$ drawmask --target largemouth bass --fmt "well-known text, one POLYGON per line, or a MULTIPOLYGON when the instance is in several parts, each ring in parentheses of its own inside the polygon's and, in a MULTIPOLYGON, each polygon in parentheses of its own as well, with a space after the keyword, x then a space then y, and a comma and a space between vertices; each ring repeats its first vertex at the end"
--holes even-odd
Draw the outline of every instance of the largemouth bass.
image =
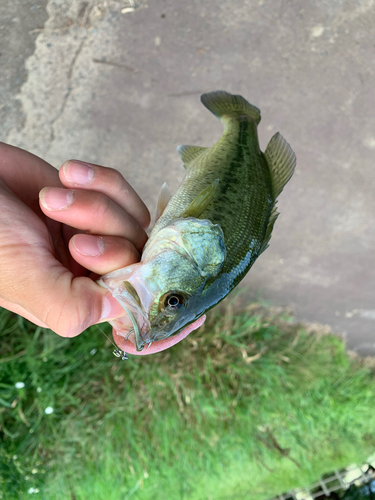
POLYGON ((127 340, 134 344, 136 351, 141 351, 146 344, 154 343, 192 329, 201 323, 204 313, 226 297, 241 281, 258 257, 268 246, 274 224, 277 217, 276 200, 293 173, 296 162, 295 154, 279 132, 273 136, 263 154, 259 148, 257 128, 261 118, 259 109, 247 102, 243 97, 222 91, 217 91, 201 95, 201 102, 224 124, 224 133, 218 142, 210 148, 194 146, 181 146, 177 148, 186 169, 186 177, 170 201, 164 184, 159 196, 157 220, 142 254, 141 262, 102 276, 98 283, 107 288, 124 308, 125 316, 111 322, 116 332, 114 338, 119 347, 125 350, 127 340))

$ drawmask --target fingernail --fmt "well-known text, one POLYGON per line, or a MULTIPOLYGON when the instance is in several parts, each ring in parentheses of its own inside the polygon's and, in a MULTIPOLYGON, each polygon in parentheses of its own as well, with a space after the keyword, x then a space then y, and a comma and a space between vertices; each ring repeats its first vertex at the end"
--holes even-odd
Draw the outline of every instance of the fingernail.
POLYGON ((76 234, 72 240, 72 244, 77 251, 81 254, 85 256, 89 256, 94 257, 101 255, 103 253, 105 246, 103 239, 100 237, 90 235, 80 234, 76 234))
POLYGON ((72 160, 63 164, 62 168, 64 172, 66 179, 71 183, 82 186, 87 185, 91 183, 94 177, 94 170, 91 165, 76 160, 72 160))
POLYGON ((124 315, 124 310, 117 300, 114 298, 110 292, 107 292, 103 298, 102 312, 101 316, 100 321, 104 321, 120 317, 124 315))
POLYGON ((74 197, 74 191, 60 188, 43 188, 39 194, 40 200, 44 207, 50 210, 61 210, 66 208, 72 204, 74 197))

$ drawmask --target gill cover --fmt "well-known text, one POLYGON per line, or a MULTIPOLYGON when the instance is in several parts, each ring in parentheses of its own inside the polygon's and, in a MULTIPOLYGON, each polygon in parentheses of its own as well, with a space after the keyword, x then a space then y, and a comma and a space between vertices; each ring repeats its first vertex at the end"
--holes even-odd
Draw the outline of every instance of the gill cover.
MULTIPOLYGON (((219 225, 213 224, 208 220, 201 220, 190 217, 178 219, 161 229, 146 246, 142 258, 141 262, 146 262, 151 260, 160 254, 169 250, 174 250, 193 264, 199 272, 200 276, 205 277, 215 276, 221 268, 225 260, 226 254, 223 232, 219 225)), ((165 261, 165 265, 169 264, 165 261)))

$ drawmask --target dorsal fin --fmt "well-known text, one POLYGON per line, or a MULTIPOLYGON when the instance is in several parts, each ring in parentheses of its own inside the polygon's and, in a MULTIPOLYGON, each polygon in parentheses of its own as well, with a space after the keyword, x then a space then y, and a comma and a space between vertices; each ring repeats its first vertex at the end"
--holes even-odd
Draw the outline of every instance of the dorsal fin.
POLYGON ((269 142, 264 153, 271 174, 273 190, 273 196, 275 201, 293 174, 296 163, 296 158, 294 153, 290 146, 280 133, 276 133, 269 142))
POLYGON ((168 204, 168 203, 171 198, 171 194, 168 186, 166 182, 162 185, 162 186, 159 193, 157 203, 156 215, 155 222, 159 219, 168 204))
POLYGON ((204 210, 208 205, 212 198, 217 188, 219 183, 219 179, 216 179, 214 182, 200 192, 197 196, 188 206, 180 216, 181 218, 185 218, 190 217, 198 218, 204 210))
POLYGON ((195 146, 185 145, 181 145, 177 147, 177 150, 185 166, 189 166, 190 163, 203 153, 209 149, 210 148, 195 146))

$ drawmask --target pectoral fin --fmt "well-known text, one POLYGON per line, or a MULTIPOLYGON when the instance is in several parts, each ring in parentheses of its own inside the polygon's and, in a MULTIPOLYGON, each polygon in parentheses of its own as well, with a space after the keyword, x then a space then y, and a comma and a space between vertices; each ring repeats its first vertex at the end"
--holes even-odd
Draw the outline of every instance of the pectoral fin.
POLYGON ((203 153, 209 149, 210 148, 196 146, 182 145, 181 145, 177 147, 177 150, 186 168, 198 157, 202 155, 203 153))
POLYGON ((162 186, 159 193, 157 203, 156 215, 155 222, 158 220, 164 211, 172 195, 171 194, 168 186, 166 182, 165 182, 162 186))
POLYGON ((197 218, 201 215, 212 199, 217 188, 219 183, 219 179, 216 179, 213 183, 201 191, 197 196, 188 206, 180 216, 182 218, 192 217, 197 218))

